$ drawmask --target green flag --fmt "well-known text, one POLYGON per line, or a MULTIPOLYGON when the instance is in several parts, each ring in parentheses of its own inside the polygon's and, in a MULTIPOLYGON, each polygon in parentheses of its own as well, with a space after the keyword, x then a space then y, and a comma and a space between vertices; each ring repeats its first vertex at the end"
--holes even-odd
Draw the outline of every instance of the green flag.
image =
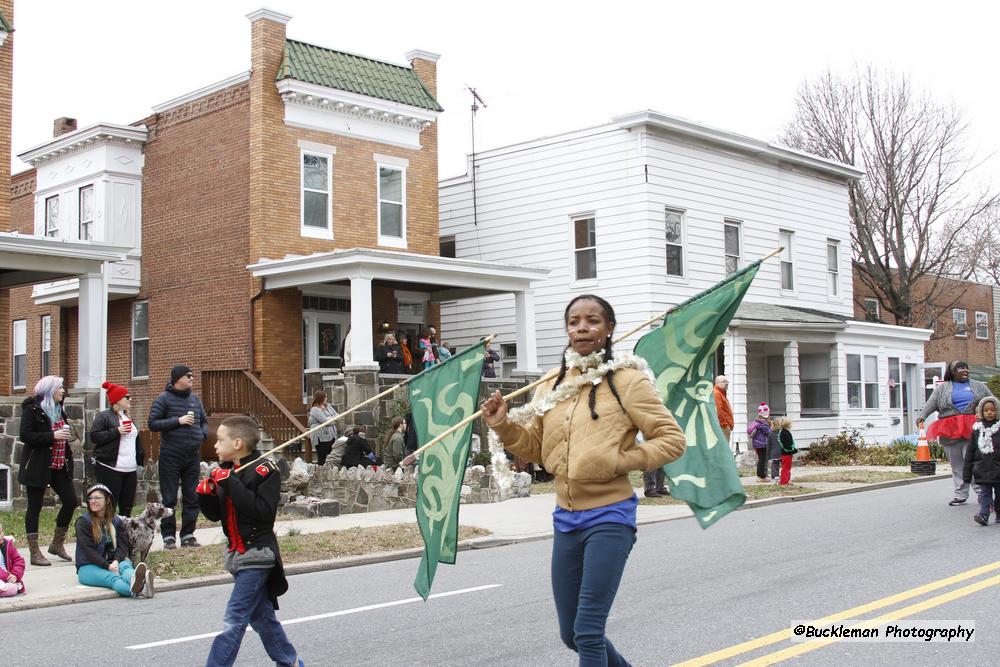
POLYGON ((671 495, 687 502, 704 529, 745 502, 746 496, 730 449, 718 422, 713 392, 712 361, 715 349, 722 341, 729 324, 759 268, 759 260, 709 289, 679 305, 669 313, 660 327, 644 335, 637 343, 634 351, 649 363, 656 378, 657 389, 665 405, 672 413, 686 437, 687 450, 681 458, 664 466, 671 495))
MULTIPOLYGON (((439 562, 454 564, 456 558, 460 494, 474 426, 474 420, 428 449, 420 455, 416 505, 417 520, 424 542, 424 552, 414 584, 416 590, 426 601, 439 562)), ((476 412, 481 380, 485 345, 481 342, 423 373, 409 383, 409 401, 419 443, 423 445, 476 412)))

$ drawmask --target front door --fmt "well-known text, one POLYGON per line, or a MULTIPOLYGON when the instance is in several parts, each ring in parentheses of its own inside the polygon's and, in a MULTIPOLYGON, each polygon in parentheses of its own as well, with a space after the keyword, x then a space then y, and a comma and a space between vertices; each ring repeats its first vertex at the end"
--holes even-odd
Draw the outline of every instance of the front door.
MULTIPOLYGON (((303 370, 335 369, 342 367, 341 346, 349 321, 349 313, 313 312, 303 311, 303 370)), ((309 394, 305 376, 303 376, 303 390, 305 395, 309 394)))

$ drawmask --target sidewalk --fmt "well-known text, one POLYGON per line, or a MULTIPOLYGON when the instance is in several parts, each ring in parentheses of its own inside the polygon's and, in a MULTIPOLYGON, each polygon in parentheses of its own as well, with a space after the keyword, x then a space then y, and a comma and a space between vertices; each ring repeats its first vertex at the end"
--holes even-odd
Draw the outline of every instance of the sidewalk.
MULTIPOLYGON (((468 541, 471 548, 483 548, 508 543, 549 538, 552 532, 551 512, 555 504, 555 494, 547 493, 498 503, 461 505, 461 525, 477 526, 491 531, 492 535, 468 541)), ((112 591, 79 585, 74 565, 50 557, 51 567, 28 567, 25 576, 27 595, 13 598, 0 598, 0 613, 22 609, 117 597, 112 591)), ((315 533, 359 527, 373 527, 415 522, 414 510, 410 508, 331 517, 280 521, 275 526, 277 534, 286 535, 292 528, 301 533, 315 533)), ((765 505, 873 488, 912 483, 909 479, 872 484, 857 484, 833 482, 806 482, 806 486, 816 488, 821 494, 792 497, 779 497, 748 501, 746 507, 765 505)), ((686 504, 670 505, 639 505, 637 516, 640 525, 688 517, 692 515, 686 504)), ((792 484, 799 476, 863 470, 909 472, 905 467, 848 466, 842 467, 799 466, 793 469, 792 484)), ((330 568, 410 556, 421 551, 412 549, 407 552, 336 559, 329 562, 330 568)), ((221 527, 196 529, 195 536, 204 545, 225 544, 221 527)), ((198 584, 190 582, 158 582, 157 591, 164 591, 198 584)), ((290 572, 325 569, 315 564, 293 564, 285 567, 290 572)), ((918 480, 950 478, 949 465, 938 463, 938 475, 918 480)), ((225 574, 204 578, 204 584, 229 581, 225 574)), ((742 477, 744 486, 766 484, 753 477, 742 477)), ((162 539, 157 535, 152 550, 162 550, 162 539)), ((19 543, 18 548, 28 561, 27 546, 19 543)), ((67 544, 67 550, 72 556, 75 545, 67 544)), ((642 498, 642 490, 637 488, 637 495, 642 498)))

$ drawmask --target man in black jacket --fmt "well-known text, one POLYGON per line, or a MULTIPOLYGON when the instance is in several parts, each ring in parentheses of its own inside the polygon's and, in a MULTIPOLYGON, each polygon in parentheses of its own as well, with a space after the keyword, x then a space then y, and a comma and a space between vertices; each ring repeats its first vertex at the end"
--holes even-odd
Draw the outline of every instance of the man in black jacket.
MULTIPOLYGON (((180 533, 181 545, 187 547, 200 546, 194 535, 199 508, 199 504, 195 490, 200 473, 200 448, 208 434, 208 420, 200 400, 192 391, 194 375, 190 367, 176 364, 171 371, 171 378, 164 391, 155 400, 150 410, 148 424, 150 430, 160 432, 159 481, 162 504, 171 509, 175 509, 179 483, 182 489, 183 501, 182 524, 180 533)), ((166 550, 176 548, 176 523, 175 514, 161 519, 161 532, 166 550)))

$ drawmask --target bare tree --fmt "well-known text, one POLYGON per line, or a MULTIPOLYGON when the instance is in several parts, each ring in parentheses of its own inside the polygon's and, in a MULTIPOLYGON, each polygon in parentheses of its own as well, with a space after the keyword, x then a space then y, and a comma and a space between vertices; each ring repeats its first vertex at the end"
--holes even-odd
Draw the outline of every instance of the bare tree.
POLYGON ((906 76, 883 73, 870 67, 845 79, 829 72, 815 80, 804 82, 797 94, 795 116, 781 137, 791 147, 862 168, 866 175, 848 187, 855 268, 862 282, 876 294, 884 312, 892 313, 896 323, 905 326, 926 326, 952 307, 960 295, 946 288, 940 277, 967 279, 974 271, 964 239, 969 227, 998 201, 996 194, 970 194, 970 174, 977 166, 966 152, 963 141, 967 126, 960 111, 914 91, 906 76))

